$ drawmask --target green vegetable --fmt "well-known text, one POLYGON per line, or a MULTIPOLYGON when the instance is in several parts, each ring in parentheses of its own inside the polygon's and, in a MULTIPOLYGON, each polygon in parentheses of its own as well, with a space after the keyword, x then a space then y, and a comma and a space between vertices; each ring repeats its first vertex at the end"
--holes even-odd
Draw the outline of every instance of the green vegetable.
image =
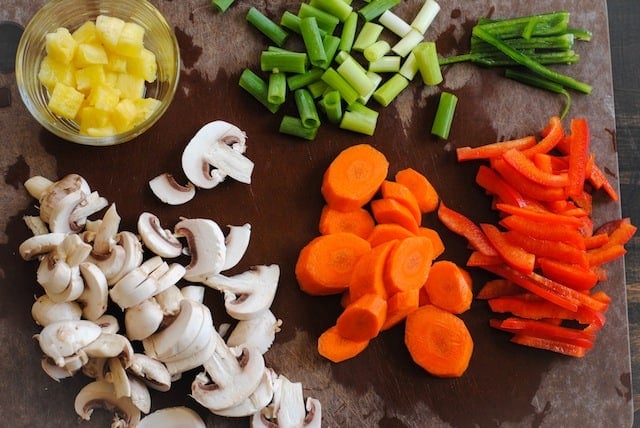
POLYGON ((336 90, 340 93, 342 99, 349 105, 357 101, 359 96, 358 91, 351 86, 334 68, 329 67, 323 74, 321 78, 328 86, 336 90))
POLYGON ((301 19, 309 17, 314 17, 317 21, 318 27, 325 31, 328 34, 332 34, 339 23, 339 19, 335 16, 322 10, 312 6, 307 3, 302 3, 299 8, 298 15, 301 19))
POLYGON ((276 72, 280 72, 303 73, 307 71, 308 59, 306 53, 302 53, 282 50, 268 50, 262 52, 260 58, 261 71, 276 72))
POLYGON ((233 2, 234 4, 234 0, 212 0, 212 5, 220 12, 224 12, 230 7, 233 2))
POLYGON ((285 74, 277 72, 278 73, 271 73, 269 76, 267 98, 267 100, 269 103, 278 105, 284 103, 286 97, 287 87, 287 83, 285 74))
POLYGON ((440 10, 440 6, 433 0, 425 0, 422 6, 412 22, 410 23, 411 27, 415 29, 422 34, 425 34, 428 28, 431 24, 433 20, 440 10))
POLYGON ((304 88, 294 90, 294 97, 299 116, 304 127, 309 128, 318 128, 320 125, 320 119, 315 104, 315 102, 310 92, 304 88))
POLYGON ((362 7, 358 12, 362 17, 366 21, 370 21, 378 17, 387 10, 388 10, 400 3, 400 0, 371 0, 368 4, 362 7))
POLYGON ((352 57, 348 56, 337 68, 336 70, 349 84, 352 87, 357 91, 360 96, 365 96, 373 89, 374 85, 368 77, 365 69, 352 57))
POLYGON ((335 123, 339 123, 343 115, 340 95, 337 90, 331 90, 326 92, 322 98, 319 103, 330 122, 335 123))
POLYGON ((309 140, 314 140, 317 134, 318 128, 311 128, 303 126, 302 119, 288 115, 286 115, 282 118, 279 129, 279 132, 297 137, 302 138, 309 140))
POLYGON ((254 7, 251 7, 248 11, 245 19, 262 33, 279 46, 283 46, 288 37, 289 34, 277 24, 254 7))
POLYGON ((435 43, 433 42, 422 42, 413 50, 423 82, 427 85, 434 86, 442 82, 443 79, 440 66, 438 59, 435 43))
POLYGON ((241 74, 239 81, 239 86, 243 88, 255 98, 272 113, 278 112, 280 105, 271 103, 268 100, 268 84, 259 76, 250 70, 245 68, 241 74))
POLYGON ((377 41, 384 28, 384 27, 378 24, 371 22, 365 22, 358 33, 352 47, 353 50, 360 52, 377 41))
POLYGON ((324 72, 324 70, 320 68, 313 68, 304 73, 294 74, 288 77, 287 78, 287 84, 290 90, 295 90, 306 86, 319 80, 324 72))
POLYGON ((339 125, 340 128, 367 135, 373 135, 376 127, 379 114, 374 110, 367 107, 359 103, 354 103, 348 107, 348 111, 345 111, 339 125))
POLYGON ((388 80, 382 85, 373 93, 373 97, 377 102, 386 107, 393 101, 398 94, 408 86, 409 82, 405 77, 398 73, 395 74, 388 80))
POLYGON ((352 48, 357 30, 358 16, 356 12, 352 12, 347 18, 343 24, 342 31, 340 37, 340 42, 338 50, 346 52, 350 52, 352 48))
POLYGON ((382 73, 394 73, 399 71, 400 67, 401 59, 399 56, 391 55, 387 55, 369 63, 368 70, 373 72, 382 73))
POLYGON ((371 62, 377 60, 391 51, 391 47, 386 40, 379 40, 364 49, 363 54, 366 60, 371 62))
POLYGON ((341 23, 346 20, 353 10, 350 4, 349 4, 343 0, 315 0, 311 3, 317 8, 337 17, 341 23))
POLYGON ((315 66, 322 68, 326 68, 328 65, 328 59, 324 47, 322 38, 319 32, 319 28, 315 17, 311 16, 311 17, 302 18, 300 24, 300 31, 310 63, 315 66))
POLYGON ((449 135, 458 99, 454 94, 447 92, 442 92, 439 101, 435 117, 432 126, 431 133, 441 138, 446 140, 449 135))
POLYGON ((525 84, 559 94, 563 95, 565 98, 565 106, 561 112, 559 117, 562 119, 566 116, 571 106, 571 98, 570 94, 563 86, 533 74, 510 69, 506 69, 505 72, 506 77, 520 82, 525 84))

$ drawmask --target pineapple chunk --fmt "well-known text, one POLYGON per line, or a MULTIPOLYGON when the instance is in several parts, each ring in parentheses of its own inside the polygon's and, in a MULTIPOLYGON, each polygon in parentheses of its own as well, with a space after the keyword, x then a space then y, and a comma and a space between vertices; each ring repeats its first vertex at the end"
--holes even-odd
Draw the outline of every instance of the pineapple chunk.
POLYGON ((151 116, 156 109, 158 109, 161 103, 160 101, 154 98, 149 97, 147 98, 141 98, 133 101, 138 111, 138 114, 136 118, 136 123, 142 122, 151 116))
POLYGON ((133 22, 126 22, 122 29, 116 46, 115 51, 124 56, 130 57, 134 57, 139 55, 143 48, 143 44, 145 32, 144 28, 138 24, 133 22))
POLYGON ((138 108, 133 100, 127 99, 122 99, 112 111, 111 120, 115 128, 119 132, 123 132, 132 129, 137 122, 137 118, 139 114, 138 108))
POLYGON ((106 65, 106 69, 113 72, 119 73, 123 73, 127 72, 128 66, 128 59, 125 57, 116 53, 108 51, 110 52, 107 52, 108 62, 106 65))
POLYGON ((100 110, 109 111, 114 110, 120 99, 120 91, 114 88, 104 85, 99 85, 92 88, 87 99, 89 106, 92 106, 100 110))
POLYGON ((63 64, 69 64, 73 59, 77 45, 77 43, 67 28, 60 27, 55 31, 46 35, 45 48, 48 56, 57 61, 63 64))
POLYGON ((75 67, 71 64, 63 64, 56 61, 49 56, 45 56, 40 66, 38 77, 40 83, 44 85, 51 94, 57 82, 63 83, 68 86, 75 87, 75 67))
POLYGON ((105 111, 91 106, 88 106, 81 109, 78 115, 78 120, 80 124, 80 133, 86 135, 100 137, 114 135, 116 132, 115 128, 110 119, 110 112, 105 111))
POLYGON ((157 64, 155 54, 148 49, 144 48, 137 57, 131 57, 128 61, 128 72, 136 76, 141 77, 148 82, 155 82, 157 75, 157 64))
POLYGON ((77 70, 75 74, 76 84, 76 89, 88 93, 92 87, 106 83, 106 76, 104 66, 99 64, 97 65, 91 65, 77 70))
POLYGON ((142 98, 144 96, 145 88, 145 83, 143 78, 135 76, 131 74, 126 73, 122 73, 118 75, 116 87, 120 90, 121 98, 134 99, 142 98))
POLYGON ((116 48, 121 33, 125 25, 125 21, 119 18, 105 15, 99 15, 96 19, 96 30, 99 38, 105 46, 107 48, 113 50, 116 48))
POLYGON ((49 109, 55 114, 67 119, 74 119, 76 116, 84 100, 84 94, 71 87, 61 83, 57 83, 55 86, 48 104, 49 109))
POLYGON ((98 41, 98 38, 95 23, 94 21, 87 21, 73 32, 72 36, 78 44, 87 43, 94 43, 98 41))
POLYGON ((73 61, 74 65, 78 68, 80 68, 95 64, 108 64, 108 57, 106 52, 102 45, 97 43, 82 43, 78 45, 73 61))

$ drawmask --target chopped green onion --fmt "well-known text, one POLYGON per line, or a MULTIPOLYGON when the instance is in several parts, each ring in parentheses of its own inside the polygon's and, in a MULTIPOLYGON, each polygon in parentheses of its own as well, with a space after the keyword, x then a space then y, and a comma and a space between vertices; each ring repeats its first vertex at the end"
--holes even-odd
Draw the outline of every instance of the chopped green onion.
POLYGON ((287 51, 271 51, 267 50, 262 52, 260 58, 261 71, 280 72, 303 73, 307 71, 308 59, 306 54, 297 52, 287 51))
POLYGON ((212 5, 220 12, 224 12, 230 7, 233 2, 234 4, 234 0, 212 0, 212 5))
POLYGON ((330 67, 322 74, 321 79, 331 87, 339 92, 342 98, 349 105, 357 101, 359 94, 334 68, 330 67))
POLYGON ((282 46, 288 38, 288 33, 277 24, 254 7, 251 7, 247 13, 246 20, 262 33, 279 46, 282 46))
POLYGON ((355 38, 357 30, 358 16, 356 12, 352 12, 347 18, 343 24, 341 33, 340 38, 339 50, 341 51, 350 52, 354 43, 355 38))
POLYGON ((412 30, 403 37, 392 47, 392 51, 398 55, 402 57, 406 56, 420 43, 424 40, 424 35, 415 29, 410 29, 412 30))
POLYGON ((386 40, 379 40, 365 48, 363 52, 365 59, 370 62, 378 59, 385 55, 391 51, 391 47, 386 40))
POLYGON ((411 81, 415 76, 418 73, 419 69, 415 54, 416 53, 412 52, 404 58, 405 59, 400 68, 399 73, 409 80, 411 81))
POLYGON ((362 16, 365 21, 370 21, 379 16, 385 11, 390 9, 394 7, 400 3, 400 0, 371 0, 368 4, 359 9, 358 13, 362 16))
POLYGON ((384 28, 384 27, 378 24, 371 22, 365 22, 361 28, 353 44, 352 49, 356 51, 362 52, 366 48, 377 41, 384 28))
POLYGON ((297 109, 301 120, 304 127, 311 128, 316 128, 320 126, 320 122, 314 99, 309 91, 304 88, 294 90, 294 97, 297 109))
POLYGON ((309 17, 314 17, 317 21, 318 27, 323 30, 328 34, 332 34, 339 23, 339 19, 335 16, 328 13, 322 10, 312 6, 306 3, 301 3, 298 13, 298 16, 302 19, 309 17))
POLYGON ((310 128, 303 126, 302 119, 288 115, 284 115, 282 119, 279 128, 279 132, 285 134, 290 135, 308 140, 314 140, 317 134, 318 128, 310 128))
POLYGON ((520 82, 525 84, 559 94, 563 95, 565 98, 565 106, 560 114, 560 119, 564 119, 571 106, 571 97, 568 91, 561 85, 536 75, 510 69, 506 69, 505 72, 506 77, 520 82))
POLYGON ((371 71, 367 71, 367 77, 373 82, 373 87, 371 91, 367 94, 358 98, 358 101, 362 104, 367 104, 373 94, 382 81, 383 79, 381 75, 371 71))
POLYGON ((411 23, 411 27, 415 29, 419 32, 424 35, 436 16, 440 12, 440 5, 433 0, 425 0, 422 6, 418 12, 414 19, 411 23))
POLYGON ((458 99, 454 94, 447 92, 442 92, 439 101, 435 117, 432 126, 431 133, 445 140, 448 138, 453 120, 454 115, 458 99))
POLYGON ((384 56, 375 61, 369 63, 368 70, 374 72, 378 73, 389 72, 398 72, 400 68, 401 58, 402 57, 389 55, 388 56, 384 56))
MULTIPOLYGON (((289 11, 285 11, 281 17, 280 26, 292 31, 297 34, 300 34, 300 22, 302 18, 294 14, 289 11)), ((319 33, 320 31, 321 36, 326 36, 327 32, 321 28, 319 28, 319 33)))
POLYGON ((287 84, 290 90, 294 91, 295 90, 307 86, 312 83, 318 81, 323 74, 324 70, 320 68, 313 68, 304 73, 290 75, 287 79, 287 84))
POLYGON ((437 85, 441 83, 443 79, 437 55, 436 46, 434 42, 421 42, 414 50, 418 67, 424 83, 431 86, 437 85))
POLYGON ((252 71, 246 68, 241 74, 239 81, 239 86, 243 88, 255 98, 272 113, 277 112, 280 106, 279 104, 273 104, 268 101, 268 85, 265 81, 252 71))
POLYGON ((327 57, 325 52, 323 43, 315 16, 302 18, 300 24, 300 30, 309 60, 312 65, 322 68, 326 68, 328 65, 327 57))
POLYGON ((336 36, 327 34, 322 38, 324 50, 327 58, 327 63, 325 67, 329 65, 333 59, 337 52, 340 44, 340 38, 336 36))
POLYGON ((412 29, 411 25, 398 16, 390 10, 386 10, 378 19, 378 22, 390 31, 400 37, 404 37, 412 29))
POLYGON ((340 122, 339 127, 343 129, 371 136, 373 135, 376 127, 378 116, 378 112, 367 107, 359 103, 355 103, 349 107, 349 111, 345 111, 340 122))
POLYGON ((369 93, 372 89, 374 85, 369 79, 366 73, 366 71, 353 57, 349 56, 335 69, 349 84, 352 87, 358 92, 359 96, 363 96, 369 93))
POLYGON ((395 74, 389 79, 373 93, 373 98, 384 107, 388 106, 397 96, 398 94, 408 86, 409 82, 405 77, 398 73, 395 74))
POLYGON ((307 89, 309 90, 312 95, 314 99, 323 96, 324 93, 331 89, 324 81, 320 80, 316 81, 307 85, 307 89))
POLYGON ((336 124, 340 122, 343 113, 342 110, 341 98, 339 92, 336 90, 331 90, 324 94, 319 103, 323 109, 329 121, 336 124))
POLYGON ((328 13, 337 17, 340 22, 344 22, 353 10, 353 9, 349 4, 342 0, 312 0, 311 5, 328 13))
POLYGON ((267 99, 269 103, 275 104, 279 105, 285 102, 287 89, 286 75, 283 73, 271 73, 269 77, 267 99))

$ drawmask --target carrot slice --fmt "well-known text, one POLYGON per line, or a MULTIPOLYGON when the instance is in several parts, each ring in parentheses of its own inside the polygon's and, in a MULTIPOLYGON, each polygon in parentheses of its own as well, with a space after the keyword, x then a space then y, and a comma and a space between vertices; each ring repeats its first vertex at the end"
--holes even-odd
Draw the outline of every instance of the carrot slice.
POLYGON ((385 286, 389 295, 392 295, 397 292, 412 289, 419 289, 425 282, 429 273, 433 258, 433 248, 430 239, 420 236, 402 239, 390 252, 386 263, 384 277, 385 286))
POLYGON ((441 238, 439 233, 434 229, 429 228, 425 227, 420 227, 417 234, 420 236, 424 236, 430 239, 432 244, 433 252, 433 257, 434 259, 441 255, 445 251, 445 246, 441 238))
POLYGON ((399 224, 413 233, 418 232, 419 225, 415 218, 409 209, 399 202, 393 199, 386 198, 382 198, 371 201, 371 207, 374 218, 378 223, 392 223, 399 224))
POLYGON ((326 205, 322 208, 319 224, 319 232, 324 235, 333 233, 344 232, 348 232, 353 233, 367 240, 374 227, 375 223, 373 218, 369 212, 363 208, 359 208, 349 211, 341 211, 326 205))
POLYGON ((354 300, 346 307, 338 318, 336 324, 339 334, 344 338, 358 341, 369 340, 377 336, 385 320, 387 309, 387 302, 384 298, 377 294, 366 294, 354 300))
POLYGON ((437 192, 429 180, 424 175, 412 168, 407 168, 397 172, 395 176, 396 182, 405 185, 414 195, 423 214, 434 211, 438 207, 439 197, 437 192))
POLYGON ((508 150, 513 149, 523 150, 536 145, 536 140, 534 136, 529 136, 521 138, 492 143, 473 148, 469 147, 456 148, 457 161, 462 161, 482 159, 489 159, 498 157, 508 150))
POLYGON ((326 295, 339 293, 348 288, 350 278, 357 261, 371 249, 368 241, 351 233, 342 232, 333 234, 318 236, 311 241, 300 251, 295 268, 295 273, 300 289, 311 295, 326 295))
POLYGON ((375 247, 389 241, 399 240, 413 236, 415 236, 415 234, 402 226, 394 223, 382 223, 375 225, 368 239, 372 247, 375 247))
POLYGON ((371 199, 387 176, 389 163, 384 154, 368 144, 358 144, 347 148, 340 152, 327 168, 324 174, 321 188, 321 192, 328 204, 337 210, 348 211, 361 207, 371 199))
POLYGON ((472 338, 463 320, 451 313, 432 305, 424 305, 407 316, 405 326, 405 334, 404 341, 414 362, 431 374, 438 377, 460 377, 467 369, 472 355, 474 346, 472 338))
POLYGON ((387 297, 387 291, 384 280, 384 274, 388 255, 398 242, 394 240, 382 244, 375 247, 368 253, 362 256, 356 264, 349 282, 349 289, 350 299, 354 300, 366 294, 377 294, 385 298, 387 297))
POLYGON ((410 289, 396 293, 387 299, 387 311, 386 318, 381 330, 386 330, 396 325, 406 318, 408 315, 419 307, 419 301, 420 289, 410 289))
POLYGON ((393 199, 399 202, 409 210, 414 217, 417 224, 420 224, 422 220, 422 212, 415 196, 407 186, 397 182, 385 180, 380 187, 381 193, 383 198, 393 199))
POLYGON ((461 314, 469 309, 473 300, 472 281, 469 273, 451 261, 444 260, 433 263, 428 277, 424 285, 425 290, 430 303, 440 308, 455 314, 461 314))
POLYGON ((334 325, 325 331, 318 337, 317 348, 320 355, 335 363, 341 362, 353 358, 365 350, 369 343, 368 340, 357 341, 348 339, 340 335, 336 326, 334 325))

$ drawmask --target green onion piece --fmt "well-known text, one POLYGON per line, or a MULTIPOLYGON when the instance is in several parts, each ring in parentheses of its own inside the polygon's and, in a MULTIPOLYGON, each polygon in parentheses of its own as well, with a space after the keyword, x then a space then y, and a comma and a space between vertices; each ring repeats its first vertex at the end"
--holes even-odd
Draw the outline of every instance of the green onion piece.
POLYGON ((394 7, 400 3, 400 0, 372 0, 366 5, 359 9, 358 13, 362 16, 365 21, 370 21, 379 16, 385 11, 390 9, 394 7))
MULTIPOLYGON (((300 34, 300 24, 301 18, 294 14, 289 11, 285 11, 281 17, 280 26, 289 30, 297 34, 300 34)), ((320 28, 319 31, 322 36, 327 35, 326 31, 320 28)))
POLYGON ((324 82, 325 81, 319 80, 318 81, 311 83, 307 85, 307 89, 309 90, 312 95, 314 99, 318 98, 324 95, 327 91, 332 89, 324 82))
POLYGON ((391 51, 391 47, 386 40, 379 40, 365 48, 363 52, 365 59, 370 62, 378 59, 385 55, 391 51))
POLYGON ((262 33, 279 46, 282 46, 288 38, 288 33, 278 25, 254 7, 251 7, 247 13, 246 20, 250 23, 262 33))
POLYGON ((310 128, 303 126, 302 119, 288 115, 284 115, 282 119, 279 128, 279 132, 285 134, 290 135, 308 140, 314 140, 317 134, 318 128, 310 128))
POLYGON ((442 92, 439 101, 435 117, 432 126, 431 133, 445 140, 448 138, 453 120, 454 115, 458 99, 454 94, 447 92, 442 92))
POLYGON ((278 105, 284 103, 286 98, 287 86, 286 77, 284 73, 271 73, 269 77, 267 99, 269 103, 276 104, 278 105))
POLYGON ((531 71, 547 79, 583 93, 588 94, 592 91, 592 87, 569 76, 552 70, 548 68, 524 54, 507 46, 503 42, 486 31, 480 26, 475 26, 473 30, 474 35, 491 44, 515 61, 519 64, 527 68, 531 71))
POLYGON ((311 128, 316 128, 320 126, 320 122, 314 99, 309 91, 304 88, 294 90, 294 97, 297 109, 301 120, 304 127, 311 128))
POLYGON ((324 70, 320 68, 313 68, 304 73, 290 75, 287 79, 287 84, 290 90, 295 91, 295 90, 309 85, 314 82, 318 81, 323 74, 324 70))
POLYGON ((252 71, 246 68, 241 74, 239 81, 239 86, 243 88, 255 98, 272 113, 276 113, 281 105, 278 104, 273 104, 268 101, 268 84, 260 77, 252 71))
POLYGON ((343 24, 342 29, 340 36, 340 41, 339 50, 341 51, 350 52, 352 48, 355 38, 357 30, 358 16, 356 12, 352 12, 347 18, 343 24))
POLYGON ((409 33, 408 33, 403 37, 392 47, 392 51, 398 55, 402 57, 406 57, 416 46, 424 40, 424 35, 415 29, 411 29, 409 33))
POLYGON ((351 106, 350 106, 348 111, 345 111, 340 122, 339 127, 343 129, 371 136, 374 134, 377 123, 378 115, 379 113, 359 103, 355 103, 351 106))
POLYGON ((335 90, 331 90, 324 94, 319 103, 321 107, 322 107, 329 121, 336 124, 340 122, 343 114, 342 109, 341 98, 339 92, 335 90))
POLYGON ((384 107, 388 106, 397 96, 398 94, 408 86, 409 82, 405 77, 398 73, 395 74, 389 79, 373 93, 373 98, 384 107))
POLYGON ((340 38, 336 36, 327 34, 322 38, 324 50, 327 58, 327 67, 331 63, 338 50, 340 42, 340 38))
POLYGON ((342 0, 312 0, 310 3, 311 5, 328 13, 338 18, 340 22, 344 22, 353 10, 353 9, 349 4, 342 0))
POLYGON ((414 19, 411 23, 411 27, 415 29, 419 32, 424 35, 436 16, 440 12, 440 5, 433 0, 425 0, 422 6, 418 12, 414 19))
POLYGON ((375 91, 383 80, 382 76, 379 74, 371 71, 367 71, 367 76, 372 82, 374 86, 370 92, 364 96, 360 96, 357 101, 366 105, 372 96, 375 91))
POLYGON ((384 28, 384 27, 378 24, 371 22, 365 22, 357 35, 352 47, 353 50, 360 52, 364 51, 364 49, 377 41, 384 28))
POLYGON ((571 97, 569 92, 561 85, 536 75, 511 69, 505 69, 505 75, 506 77, 520 82, 525 84, 559 94, 563 95, 565 98, 565 105, 560 114, 560 119, 564 119, 571 106, 571 97))
POLYGON ((271 51, 267 50, 262 52, 260 58, 261 71, 278 72, 303 73, 307 72, 308 59, 305 53, 286 51, 271 51))
POLYGON ((311 64, 317 67, 326 68, 328 65, 327 57, 324 48, 323 42, 319 32, 316 18, 312 16, 310 17, 302 18, 300 24, 300 30, 308 57, 311 64))
POLYGON ((335 55, 334 59, 337 64, 342 64, 343 61, 352 56, 346 51, 342 51, 342 50, 335 55))
POLYGON ((357 91, 359 96, 367 95, 373 89, 373 82, 370 81, 366 73, 366 71, 353 57, 349 56, 335 69, 349 84, 352 87, 357 91))
POLYGON ((312 6, 307 3, 301 3, 298 13, 298 16, 302 19, 309 17, 314 17, 317 21, 318 27, 323 30, 328 34, 332 34, 337 26, 340 22, 337 17, 326 12, 322 10, 312 6))
POLYGON ((443 79, 437 55, 436 46, 434 42, 421 42, 413 51, 416 57, 418 67, 424 83, 431 86, 437 85, 442 82, 443 79))
POLYGON ((400 37, 404 37, 412 29, 411 25, 390 10, 386 10, 378 19, 378 22, 390 31, 400 37))
POLYGON ((414 52, 412 52, 406 56, 404 61, 401 66, 399 72, 402 75, 407 79, 411 81, 419 71, 418 63, 414 52))
POLYGON ((402 57, 389 55, 388 56, 384 56, 375 61, 369 63, 368 70, 373 72, 380 73, 398 72, 400 68, 401 58, 402 57))
POLYGON ((339 92, 343 100, 349 105, 357 101, 359 94, 334 68, 330 67, 322 74, 321 79, 331 87, 339 92))
POLYGON ((212 0, 212 5, 220 12, 224 12, 230 7, 233 2, 234 4, 234 0, 212 0))

